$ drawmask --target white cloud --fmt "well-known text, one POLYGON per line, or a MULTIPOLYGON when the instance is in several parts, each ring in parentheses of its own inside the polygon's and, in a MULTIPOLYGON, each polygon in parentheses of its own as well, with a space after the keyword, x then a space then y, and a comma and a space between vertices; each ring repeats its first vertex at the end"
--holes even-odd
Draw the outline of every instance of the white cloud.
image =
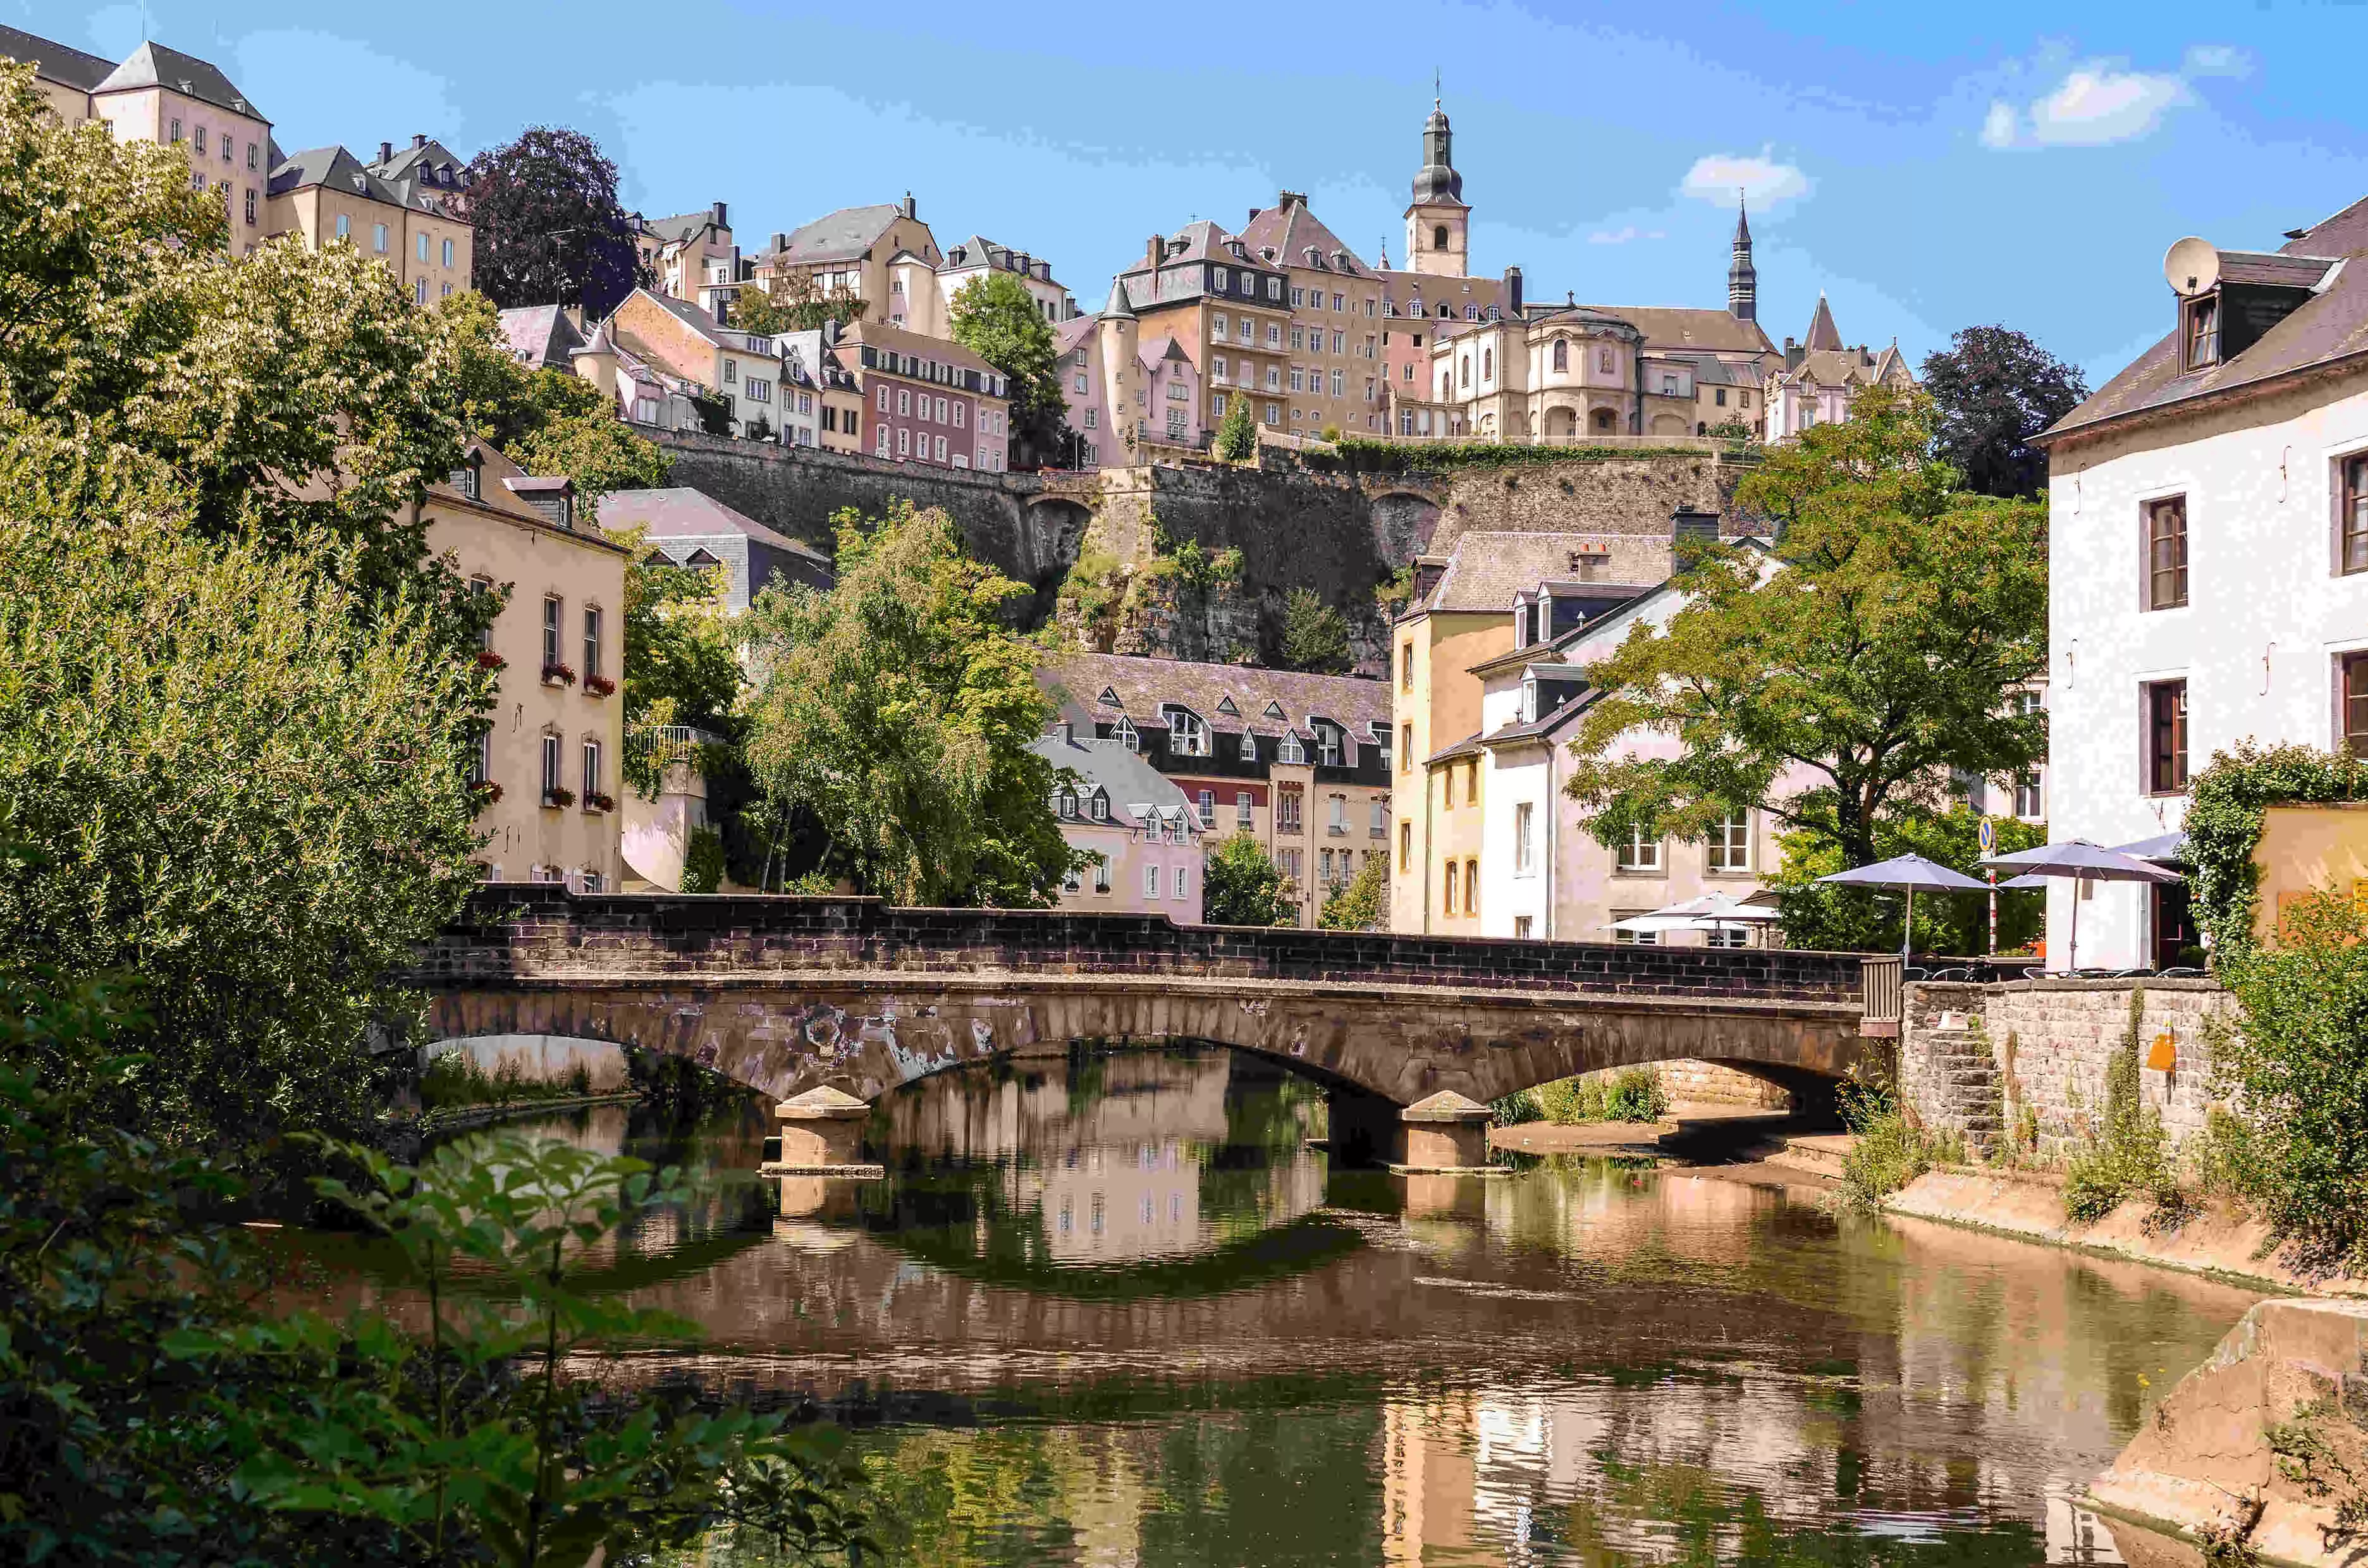
POLYGON ((1739 190, 1756 207, 1809 195, 1814 183, 1799 167, 1774 160, 1771 146, 1756 155, 1726 153, 1712 154, 1698 159, 1680 182, 1679 194, 1722 205, 1732 205, 1739 190))
POLYGON ((1591 233, 1588 237, 1588 243, 1595 244, 1622 244, 1640 240, 1660 240, 1667 237, 1665 232, 1641 230, 1632 224, 1616 230, 1600 230, 1591 233))
POLYGON ((2252 59, 2241 50, 2223 45, 2195 45, 2186 51, 2178 73, 2151 73, 2133 70, 2119 62, 2093 61, 2072 66, 2053 89, 2021 108, 2005 98, 1992 99, 1977 136, 1983 145, 1997 150, 2106 145, 2143 138, 2158 129, 2170 111, 2197 102, 2193 83, 2205 78, 2242 76, 2249 72, 2252 59))

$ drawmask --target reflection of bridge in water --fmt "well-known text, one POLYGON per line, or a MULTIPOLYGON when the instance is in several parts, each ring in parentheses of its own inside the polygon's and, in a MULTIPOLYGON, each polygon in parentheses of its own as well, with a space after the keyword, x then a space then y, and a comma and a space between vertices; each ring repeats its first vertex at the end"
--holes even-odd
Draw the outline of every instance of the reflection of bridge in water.
POLYGON ((1332 1090, 1334 1137, 1382 1148, 1395 1141, 1397 1110, 1443 1090, 1484 1101, 1585 1071, 1685 1057, 1714 1062, 1773 1081, 1814 1102, 1859 1058, 1861 977, 1856 956, 1782 950, 1686 949, 1178 926, 1160 917, 1034 912, 895 910, 870 899, 577 895, 549 886, 488 888, 425 956, 415 980, 429 993, 431 1038, 532 1033, 595 1039, 685 1056, 782 1100, 826 1085, 871 1101, 896 1085, 985 1060, 1064 1053, 1072 1043, 1212 1042, 1273 1059, 1332 1090))

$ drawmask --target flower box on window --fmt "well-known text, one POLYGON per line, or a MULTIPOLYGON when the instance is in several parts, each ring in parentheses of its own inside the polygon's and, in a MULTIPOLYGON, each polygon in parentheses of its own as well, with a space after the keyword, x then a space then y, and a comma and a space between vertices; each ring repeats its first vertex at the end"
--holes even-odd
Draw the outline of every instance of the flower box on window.
POLYGON ((507 660, 501 655, 489 649, 479 649, 475 654, 475 662, 481 669, 497 672, 507 667, 507 660))
POLYGON ((564 664, 546 664, 541 669, 541 682, 547 686, 573 686, 576 684, 577 678, 575 672, 569 666, 564 664))
POLYGON ((489 779, 476 780, 472 787, 482 806, 498 803, 503 797, 503 790, 498 782, 489 779))
POLYGON ((592 791, 584 796, 584 809, 588 812, 605 812, 614 810, 614 800, 605 792, 592 791))
POLYGON ((564 787, 553 787, 544 790, 543 802, 547 808, 564 808, 575 802, 575 797, 574 791, 564 787))
POLYGON ((595 675, 584 678, 583 688, 586 695, 596 698, 605 698, 614 693, 616 689, 615 682, 607 677, 595 675))

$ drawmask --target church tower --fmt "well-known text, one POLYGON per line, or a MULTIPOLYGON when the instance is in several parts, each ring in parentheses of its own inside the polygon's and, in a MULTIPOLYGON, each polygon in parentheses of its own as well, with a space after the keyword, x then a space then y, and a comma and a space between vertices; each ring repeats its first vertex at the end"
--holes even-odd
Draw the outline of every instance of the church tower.
POLYGON ((1452 164, 1452 133, 1449 121, 1438 99, 1426 124, 1423 140, 1424 162, 1412 181, 1412 200, 1406 210, 1406 268, 1417 274, 1457 278, 1468 276, 1468 236, 1469 207, 1461 199, 1462 179, 1452 164))
POLYGON ((1752 243, 1743 199, 1738 196, 1738 219, 1733 241, 1732 258, 1729 273, 1729 310, 1735 317, 1748 322, 1756 320, 1756 271, 1752 259, 1752 243))

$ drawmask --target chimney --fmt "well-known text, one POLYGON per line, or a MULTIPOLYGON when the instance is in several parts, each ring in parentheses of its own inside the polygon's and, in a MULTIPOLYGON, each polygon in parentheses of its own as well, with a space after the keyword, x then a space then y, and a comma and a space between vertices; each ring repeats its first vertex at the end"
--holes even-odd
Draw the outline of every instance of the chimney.
POLYGON ((381 167, 392 161, 393 144, 390 141, 381 141, 379 151, 379 164, 381 167))
POLYGON ((782 232, 774 232, 771 236, 770 250, 777 255, 786 250, 789 235, 782 232))
POLYGON ((838 343, 842 327, 842 324, 836 318, 827 318, 821 327, 822 340, 825 346, 835 347, 838 343))
POLYGON ((1162 259, 1163 237, 1155 233, 1146 242, 1145 260, 1147 265, 1156 267, 1162 259))
POLYGON ((1064 718, 1057 725, 1058 736, 1063 744, 1074 744, 1074 722, 1064 718))
POLYGON ((712 204, 712 222, 718 228, 728 227, 727 203, 718 199, 712 204))
POLYGON ((1258 217, 1262 210, 1254 206, 1248 209, 1247 222, 1254 222, 1258 217))
POLYGON ((414 133, 411 142, 411 145, 414 150, 424 149, 427 143, 427 138, 425 133, 414 133))
POLYGON ((905 193, 902 206, 902 216, 909 220, 917 218, 916 205, 910 190, 905 193))
POLYGON ((1510 317, 1520 317, 1522 312, 1523 299, 1523 276, 1518 265, 1507 267, 1504 277, 1503 289, 1506 312, 1510 317))
POLYGON ((1450 562, 1448 556, 1421 555, 1415 558, 1412 591, 1409 608, 1424 606, 1450 562))

